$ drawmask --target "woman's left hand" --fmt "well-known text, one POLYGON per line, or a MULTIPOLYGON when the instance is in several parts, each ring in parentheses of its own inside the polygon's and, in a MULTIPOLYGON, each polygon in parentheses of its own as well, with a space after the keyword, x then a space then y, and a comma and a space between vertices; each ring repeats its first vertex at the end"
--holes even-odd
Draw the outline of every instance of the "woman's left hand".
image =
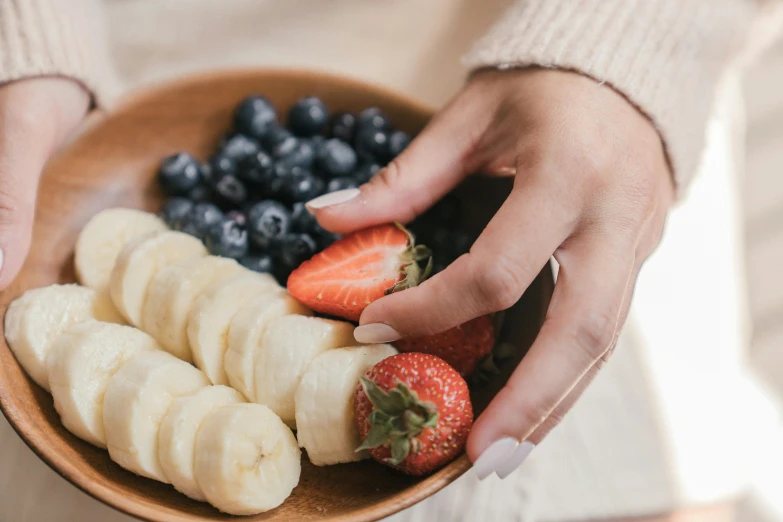
POLYGON ((609 356, 626 316, 638 269, 659 241, 665 216, 673 197, 673 184, 661 140, 652 123, 615 90, 576 73, 552 70, 528 69, 507 71, 487 71, 476 74, 450 104, 440 112, 403 153, 362 188, 329 194, 308 203, 323 227, 342 233, 381 223, 412 221, 472 172, 507 172, 515 177, 513 190, 471 249, 443 271, 417 287, 382 298, 366 308, 355 336, 362 342, 384 342, 446 330, 478 316, 508 308, 516 302, 553 255, 561 267, 552 300, 539 336, 508 382, 474 424, 466 449, 480 476, 509 474, 562 418, 609 356))

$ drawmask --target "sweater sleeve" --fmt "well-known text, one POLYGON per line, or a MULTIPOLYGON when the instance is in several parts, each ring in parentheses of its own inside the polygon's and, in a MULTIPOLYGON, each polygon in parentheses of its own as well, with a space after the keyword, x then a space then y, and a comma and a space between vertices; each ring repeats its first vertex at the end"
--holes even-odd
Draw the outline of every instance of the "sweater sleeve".
POLYGON ((720 79, 729 66, 741 56, 748 46, 750 34, 763 32, 759 28, 763 25, 768 27, 773 11, 783 3, 778 0, 517 0, 508 12, 474 48, 465 60, 470 68, 539 66, 573 70, 607 83, 624 95, 652 120, 661 134, 679 189, 683 189, 697 169, 704 146, 706 128, 720 79))
POLYGON ((115 94, 116 82, 109 60, 108 44, 103 25, 103 10, 99 0, 16 0, 0 0, 0 84, 25 78, 41 76, 62 76, 71 78, 79 82, 92 94, 95 105, 103 105, 115 94))

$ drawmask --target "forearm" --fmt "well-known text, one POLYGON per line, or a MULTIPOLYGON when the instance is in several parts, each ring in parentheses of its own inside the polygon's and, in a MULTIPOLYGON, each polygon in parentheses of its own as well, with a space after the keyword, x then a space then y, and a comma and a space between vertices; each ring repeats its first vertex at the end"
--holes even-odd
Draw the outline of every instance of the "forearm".
POLYGON ((770 12, 783 3, 776 0, 520 0, 478 45, 466 60, 471 67, 533 65, 575 70, 609 84, 622 93, 654 122, 662 137, 679 187, 683 188, 696 170, 704 144, 705 128, 711 112, 716 87, 726 69, 742 55, 753 42, 750 35, 769 35, 770 12), (765 31, 756 29, 766 24, 765 31))
POLYGON ((105 104, 114 94, 115 80, 109 63, 107 42, 105 36, 102 7, 97 0, 0 0, 0 84, 31 77, 50 76, 61 76, 70 78, 82 84, 92 94, 95 105, 105 104))

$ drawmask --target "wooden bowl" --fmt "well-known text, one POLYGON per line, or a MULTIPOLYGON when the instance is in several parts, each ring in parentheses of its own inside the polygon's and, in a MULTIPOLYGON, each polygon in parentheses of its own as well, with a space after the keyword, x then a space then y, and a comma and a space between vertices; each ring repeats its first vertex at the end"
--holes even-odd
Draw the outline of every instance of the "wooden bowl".
MULTIPOLYGON (((9 303, 26 290, 50 284, 74 281, 73 250, 77 234, 92 215, 107 207, 128 206, 157 212, 163 198, 154 178, 157 165, 166 154, 185 149, 205 159, 229 126, 233 107, 244 97, 255 92, 268 96, 283 113, 299 97, 312 93, 324 99, 332 110, 358 111, 373 104, 382 108, 399 127, 413 134, 423 128, 433 111, 407 98, 372 85, 318 73, 279 71, 219 72, 178 81, 132 95, 111 114, 91 122, 82 135, 47 165, 39 192, 32 247, 24 268, 14 283, 0 295, 3 314, 9 303)), ((107 452, 87 444, 64 430, 49 394, 32 382, 25 374, 0 335, 0 408, 31 449, 59 474, 90 495, 123 512, 149 521, 182 522, 232 519, 204 503, 195 502, 176 492, 172 487, 134 475, 111 462, 107 452)), ((425 478, 412 478, 371 461, 317 468, 304 458, 300 485, 280 508, 246 520, 321 520, 366 521, 385 517, 424 499, 456 479, 471 466, 465 454, 446 467, 425 478)), ((539 329, 552 288, 551 273, 545 269, 518 304, 507 313, 502 336, 520 348, 518 358, 528 348, 539 329)), ((464 225, 480 229, 510 189, 503 179, 480 178, 468 180, 465 202, 471 216, 464 225)), ((472 390, 477 415, 502 385, 517 362, 510 361, 490 384, 472 390)))

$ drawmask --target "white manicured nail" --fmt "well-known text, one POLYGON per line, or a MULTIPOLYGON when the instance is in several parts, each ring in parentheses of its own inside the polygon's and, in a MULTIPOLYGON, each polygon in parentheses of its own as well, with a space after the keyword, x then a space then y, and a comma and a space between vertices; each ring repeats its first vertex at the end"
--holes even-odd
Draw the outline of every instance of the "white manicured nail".
POLYGON ((309 209, 319 209, 344 203, 356 197, 360 194, 360 190, 357 188, 350 188, 348 189, 340 190, 320 196, 306 203, 306 207, 309 209))
POLYGON ((374 323, 356 327, 353 334, 358 343, 374 344, 385 343, 398 340, 402 337, 397 331, 388 325, 381 323, 374 323))
POLYGON ((496 469, 496 472, 499 478, 504 479, 510 475, 515 470, 519 467, 535 448, 535 445, 526 441, 519 444, 519 445, 511 456, 503 461, 496 469))
POLYGON ((1 248, 0 251, 0 272, 1 274, 4 262, 4 252, 1 248))
POLYGON ((516 439, 509 437, 505 437, 494 442, 482 453, 473 465, 474 471, 480 480, 484 479, 494 472, 500 465, 513 455, 519 444, 516 439))

